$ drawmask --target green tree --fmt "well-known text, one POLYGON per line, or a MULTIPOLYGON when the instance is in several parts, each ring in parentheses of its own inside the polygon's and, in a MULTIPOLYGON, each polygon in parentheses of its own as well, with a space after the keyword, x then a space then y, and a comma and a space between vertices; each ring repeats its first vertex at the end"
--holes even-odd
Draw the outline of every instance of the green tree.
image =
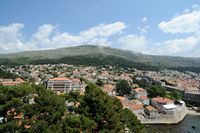
POLYGON ((139 133, 143 133, 144 131, 144 125, 140 123, 140 121, 136 118, 138 117, 134 115, 130 110, 126 109, 123 110, 123 115, 124 121, 126 125, 127 128, 132 132, 139 133))
POLYGON ((98 86, 102 86, 104 84, 102 80, 101 79, 97 79, 96 85, 97 83, 98 86))
POLYGON ((122 96, 125 95, 130 94, 131 90, 131 87, 126 80, 122 80, 118 81, 118 82, 116 86, 116 92, 119 93, 117 94, 122 96))
POLYGON ((148 92, 148 96, 150 97, 154 97, 158 96, 165 97, 166 96, 166 92, 165 88, 159 85, 153 85, 146 91, 148 92))
POLYGON ((94 132, 106 131, 106 132, 110 131, 111 132, 122 132, 123 128, 124 130, 123 123, 119 120, 121 120, 122 114, 121 115, 122 107, 121 103, 117 100, 108 96, 100 89, 95 85, 93 84, 89 84, 86 88, 86 90, 85 95, 81 104, 80 112, 81 112, 87 117, 88 117, 96 122, 97 126, 94 132))
POLYGON ((0 123, 0 132, 23 132, 27 130, 30 132, 52 132, 56 130, 57 131, 62 128, 62 117, 64 116, 65 106, 65 99, 62 99, 64 98, 58 96, 51 91, 45 90, 47 89, 41 86, 32 86, 27 84, 23 84, 18 86, 4 87, 0 90, 0 94, 2 97, 0 100, 2 104, 0 106, 0 117, 6 118, 6 122, 5 120, 1 125, 0 123), (26 125, 30 125, 32 127, 29 129, 25 129, 24 126, 26 125), (15 116, 21 114, 19 113, 24 114, 19 118, 15 118, 15 116), (30 104, 29 102, 33 97, 34 99, 34 103, 30 104))
POLYGON ((94 131, 92 132, 97 132, 116 133, 125 132, 125 128, 127 127, 133 132, 142 132, 144 128, 143 126, 137 118, 131 111, 123 110, 123 106, 119 100, 113 97, 111 97, 106 94, 99 88, 95 85, 93 84, 89 84, 86 88, 85 96, 84 97, 82 102, 81 103, 80 112, 85 116, 89 118, 95 122, 96 124, 96 128, 92 130, 94 131))
POLYGON ((137 118, 132 112, 124 111, 121 103, 118 99, 109 96, 94 84, 90 84, 86 88, 85 95, 81 95, 77 92, 71 92, 63 96, 59 96, 40 85, 38 86, 36 85, 24 84, 17 86, 6 87, 4 86, 0 86, 0 117, 6 118, 0 125, 0 132, 4 133, 5 132, 24 132, 29 133, 33 132, 64 133, 74 133, 87 132, 89 133, 94 132, 119 133, 124 131, 127 126, 130 130, 130 131, 139 132, 143 129, 140 122, 135 118, 137 118), (70 110, 65 106, 65 101, 70 101, 75 103, 79 102, 80 104, 76 106, 76 110, 70 110), (34 102, 30 103, 30 99, 34 99, 34 102), (20 114, 22 114, 20 118, 15 118, 20 114), (129 126, 132 125, 133 127, 129 126))
POLYGON ((182 94, 181 96, 180 92, 176 91, 171 91, 173 92, 168 92, 167 95, 167 97, 172 99, 177 100, 183 99, 182 94))

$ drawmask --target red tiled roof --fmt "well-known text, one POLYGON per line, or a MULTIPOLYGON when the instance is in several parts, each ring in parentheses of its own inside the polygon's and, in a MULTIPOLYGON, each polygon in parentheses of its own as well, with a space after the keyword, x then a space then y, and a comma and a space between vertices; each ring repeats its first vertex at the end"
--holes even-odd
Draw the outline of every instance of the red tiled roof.
POLYGON ((105 92, 112 92, 114 90, 107 88, 102 90, 105 92))
POLYGON ((131 109, 136 110, 143 109, 143 105, 141 104, 134 104, 130 106, 131 109))
POLYGON ((53 78, 48 80, 50 80, 50 81, 54 80, 58 81, 62 80, 60 81, 65 80, 70 80, 67 78, 53 78))
POLYGON ((1 84, 4 86, 17 85, 21 83, 22 82, 18 82, 15 81, 11 82, 2 82, 1 84))
POLYGON ((80 79, 76 78, 70 79, 74 82, 80 82, 80 79))
POLYGON ((137 92, 145 91, 145 89, 141 88, 135 88, 137 89, 132 89, 137 92))
POLYGON ((28 129, 32 127, 29 125, 24 125, 24 128, 28 129))
POLYGON ((165 104, 169 102, 170 102, 174 101, 165 97, 158 97, 160 96, 153 98, 152 100, 162 104, 165 104))
POLYGON ((147 110, 152 111, 156 111, 156 109, 152 106, 150 105, 146 107, 147 110))
POLYGON ((13 117, 16 119, 21 119, 23 117, 23 113, 21 112, 16 116, 13 117))
POLYGON ((139 99, 146 100, 148 100, 148 97, 146 96, 140 96, 139 99))
POLYGON ((104 84, 103 87, 112 87, 112 84, 104 84))
POLYGON ((121 100, 125 100, 126 98, 122 96, 116 96, 116 98, 120 100, 121 102, 121 100))

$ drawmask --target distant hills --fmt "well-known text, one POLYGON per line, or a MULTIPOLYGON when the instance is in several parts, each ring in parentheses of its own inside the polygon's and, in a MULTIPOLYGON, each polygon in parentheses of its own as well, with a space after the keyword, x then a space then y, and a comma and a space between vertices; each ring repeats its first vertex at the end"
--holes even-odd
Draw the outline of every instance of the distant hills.
POLYGON ((7 65, 11 65, 11 66, 15 65, 32 64, 63 63, 79 65, 91 65, 95 66, 104 65, 110 65, 124 67, 134 67, 140 69, 155 70, 167 68, 168 69, 172 69, 182 71, 187 71, 200 72, 200 58, 189 58, 181 57, 161 56, 147 55, 130 51, 113 48, 108 47, 88 45, 83 45, 85 46, 80 46, 63 48, 50 50, 30 51, 16 53, 8 54, 0 54, 0 64, 7 65))

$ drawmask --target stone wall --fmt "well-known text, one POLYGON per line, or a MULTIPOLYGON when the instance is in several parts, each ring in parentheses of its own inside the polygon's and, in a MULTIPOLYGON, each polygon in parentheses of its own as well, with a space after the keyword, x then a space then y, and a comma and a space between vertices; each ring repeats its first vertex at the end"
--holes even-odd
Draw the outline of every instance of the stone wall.
MULTIPOLYGON (((138 120, 139 118, 141 122, 145 124, 175 124, 180 122, 184 119, 187 114, 188 111, 186 106, 184 105, 186 104, 182 104, 182 106, 178 107, 180 108, 175 109, 173 114, 169 115, 160 114, 154 118, 153 119, 149 119, 145 117, 141 116, 138 116, 138 120)), ((172 113, 173 112, 169 112, 168 114, 172 113)))

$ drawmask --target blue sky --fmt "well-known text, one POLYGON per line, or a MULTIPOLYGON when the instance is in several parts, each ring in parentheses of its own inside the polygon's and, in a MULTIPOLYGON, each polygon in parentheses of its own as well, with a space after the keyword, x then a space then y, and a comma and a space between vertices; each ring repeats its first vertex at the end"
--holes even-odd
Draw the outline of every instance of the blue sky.
POLYGON ((200 3, 196 0, 116 0, 37 0, 0 0, 0 53, 7 53, 31 50, 49 49, 89 44, 90 45, 108 46, 117 48, 126 49, 147 54, 162 55, 196 57, 200 57, 200 3))

